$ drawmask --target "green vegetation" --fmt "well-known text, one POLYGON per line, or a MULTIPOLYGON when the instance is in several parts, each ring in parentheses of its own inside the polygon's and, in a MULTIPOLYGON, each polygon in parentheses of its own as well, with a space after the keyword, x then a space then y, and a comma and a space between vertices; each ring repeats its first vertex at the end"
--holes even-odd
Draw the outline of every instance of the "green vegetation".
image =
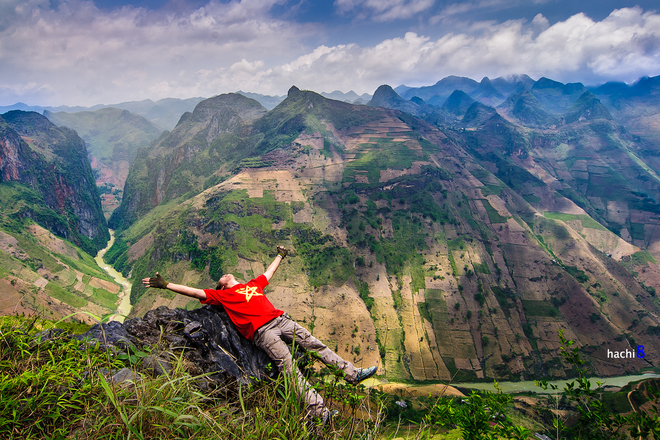
POLYGON ((510 315, 510 309, 515 309, 516 307, 515 299, 516 299, 515 293, 508 287, 504 289, 498 286, 491 286, 490 288, 497 300, 501 308, 504 312, 507 317, 511 316, 510 315))
POLYGON ((45 288, 47 294, 76 308, 80 308, 87 305, 87 301, 73 294, 57 285, 53 283, 48 283, 45 288))
POLYGON ((560 314, 559 310, 553 305, 547 301, 531 300, 521 300, 525 311, 526 315, 531 316, 555 317, 560 314))
MULTIPOLYGON (((36 225, 28 219, 20 221, 25 226, 19 232, 0 227, 0 238, 7 240, 15 240, 15 244, 9 245, 9 250, 16 250, 13 254, 0 250, 0 279, 9 279, 13 285, 19 281, 31 287, 17 289, 21 296, 21 301, 29 307, 39 307, 38 312, 56 316, 57 304, 61 302, 75 308, 82 308, 93 302, 104 308, 102 313, 109 313, 116 308, 117 295, 101 289, 94 289, 89 285, 94 279, 115 283, 97 264, 91 256, 71 243, 53 238, 60 253, 50 249, 31 232, 36 225), (45 287, 41 289, 33 284, 40 279, 45 287), (54 302, 49 297, 58 300, 54 302)), ((45 240, 52 240, 45 235, 45 240)))
POLYGON ((574 266, 567 266, 566 265, 565 270, 579 282, 581 283, 585 283, 589 281, 589 278, 584 271, 574 266))
MULTIPOLYGON (((382 425, 387 410, 384 405, 396 406, 382 395, 345 385, 337 379, 324 383, 316 373, 312 380, 326 398, 326 405, 341 412, 327 427, 308 419, 293 388, 285 376, 248 385, 222 384, 218 387, 201 389, 197 383, 207 380, 206 375, 194 376, 187 375, 180 357, 174 359, 172 371, 158 377, 141 368, 141 359, 149 353, 158 353, 158 346, 134 348, 126 354, 117 356, 93 344, 82 344, 67 333, 55 333, 49 337, 35 338, 37 330, 53 327, 53 323, 18 318, 0 318, 0 438, 11 440, 35 440, 49 438, 124 439, 131 438, 204 439, 232 438, 255 439, 310 439, 325 436, 341 439, 373 438, 388 428, 382 425), (110 378, 121 368, 127 368, 132 376, 140 379, 115 384, 110 378)), ((76 326, 58 324, 58 327, 78 328, 76 326)), ((331 373, 324 369, 323 375, 331 373)))
POLYGON ((605 227, 587 215, 580 215, 568 214, 552 212, 545 212, 544 214, 546 218, 564 221, 564 222, 573 221, 580 221, 582 226, 582 227, 606 231, 608 230, 605 227))
POLYGON ((380 178, 380 171, 387 169, 403 169, 410 168, 414 160, 424 160, 425 158, 423 153, 411 149, 403 143, 399 142, 395 142, 386 138, 375 138, 370 139, 373 143, 358 145, 355 160, 348 163, 345 168, 343 182, 354 182, 357 175, 363 174, 367 176, 369 183, 374 184, 379 182, 380 178))
POLYGON ((488 214, 490 221, 495 224, 498 223, 506 223, 507 221, 507 217, 501 216, 495 208, 494 209, 486 199, 482 199, 481 201, 488 214))

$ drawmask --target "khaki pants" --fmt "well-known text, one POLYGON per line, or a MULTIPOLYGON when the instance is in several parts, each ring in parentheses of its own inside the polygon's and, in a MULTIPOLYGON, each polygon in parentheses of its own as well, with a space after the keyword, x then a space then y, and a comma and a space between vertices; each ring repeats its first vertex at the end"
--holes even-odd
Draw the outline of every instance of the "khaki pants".
MULTIPOLYGON (((266 323, 255 332, 254 339, 255 345, 265 351, 276 364, 280 372, 285 372, 289 377, 293 377, 294 371, 293 359, 286 343, 293 343, 306 349, 317 353, 326 365, 334 365, 344 372, 346 377, 350 379, 355 377, 357 372, 352 363, 345 361, 320 341, 311 335, 309 331, 292 320, 285 314, 266 323)), ((298 393, 305 401, 309 412, 320 417, 324 408, 323 399, 309 384, 299 370, 295 367, 296 384, 298 393)))

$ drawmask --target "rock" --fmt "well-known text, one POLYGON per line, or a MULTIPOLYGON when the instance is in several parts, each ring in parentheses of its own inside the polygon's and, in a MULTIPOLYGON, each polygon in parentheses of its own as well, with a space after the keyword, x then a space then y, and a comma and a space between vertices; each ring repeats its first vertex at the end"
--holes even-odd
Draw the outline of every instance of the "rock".
POLYGON ((141 367, 153 371, 154 374, 158 375, 169 374, 172 369, 171 363, 167 360, 161 357, 147 356, 142 361, 141 367))
POLYGON ((132 370, 128 368, 123 368, 118 371, 112 376, 111 380, 113 384, 121 384, 128 381, 133 381, 134 379, 134 375, 132 370))
POLYGON ((123 324, 116 322, 95 325, 88 332, 76 338, 96 341, 114 351, 137 351, 146 346, 153 347, 151 355, 143 359, 142 366, 160 375, 171 369, 175 359, 167 357, 169 352, 176 356, 183 356, 184 364, 191 375, 214 373, 209 377, 217 381, 236 380, 241 383, 272 376, 278 372, 276 368, 267 368, 271 362, 267 354, 255 346, 238 332, 223 308, 209 305, 195 310, 171 309, 163 306, 148 312, 141 318, 128 319, 123 324))

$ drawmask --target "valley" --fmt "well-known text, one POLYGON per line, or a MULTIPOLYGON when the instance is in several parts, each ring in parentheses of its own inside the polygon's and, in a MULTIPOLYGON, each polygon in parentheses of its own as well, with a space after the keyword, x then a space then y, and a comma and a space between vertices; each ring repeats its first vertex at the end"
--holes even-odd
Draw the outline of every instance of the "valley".
MULTIPOLYGON (((213 286, 220 274, 232 272, 245 281, 263 272, 277 243, 293 249, 268 288, 270 300, 342 355, 359 365, 379 364, 378 376, 395 381, 460 382, 570 377, 574 371, 561 359, 558 330, 578 344, 593 374, 605 377, 627 375, 655 369, 659 350, 660 306, 656 297, 659 279, 660 169, 655 159, 658 146, 653 131, 660 114, 647 104, 643 119, 609 107, 612 90, 565 85, 546 79, 473 83, 453 78, 431 88, 407 89, 402 96, 388 86, 379 87, 368 106, 351 104, 292 87, 286 98, 270 110, 244 95, 226 94, 203 100, 170 131, 140 139, 127 137, 112 148, 113 124, 99 123, 106 145, 93 156, 109 226, 117 232, 104 258, 132 284, 130 317, 161 306, 195 309, 199 303, 170 293, 144 289, 139 280, 159 270, 168 280, 201 288, 213 286), (647 346, 649 357, 625 362, 608 358, 605 352, 638 345, 647 346)), ((51 265, 27 272, 13 241, 20 239, 5 228, 4 258, 14 266, 4 275, 9 299, 3 312, 45 310, 58 317, 85 307, 107 317, 112 311, 94 309, 94 302, 79 295, 87 278, 65 279, 59 299, 47 287, 58 273, 51 265), (31 306, 18 309, 20 301, 31 306)), ((129 115, 108 111, 77 116, 79 121, 129 115)), ((23 223, 6 210, 4 227, 23 228, 23 223)), ((74 118, 56 112, 60 124, 74 124, 74 118)), ((92 137, 89 123, 75 130, 92 137)), ((625 89, 617 89, 617 99, 625 101, 625 89)), ((21 135, 29 148, 34 137, 21 135)))

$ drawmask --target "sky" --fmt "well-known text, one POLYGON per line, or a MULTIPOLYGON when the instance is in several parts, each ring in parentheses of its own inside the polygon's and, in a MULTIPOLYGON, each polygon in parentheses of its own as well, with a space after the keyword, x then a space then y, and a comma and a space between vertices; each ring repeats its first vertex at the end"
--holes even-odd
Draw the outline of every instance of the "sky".
POLYGON ((476 80, 519 74, 594 85, 610 81, 633 82, 643 76, 660 76, 660 12, 656 0, 475 0, 463 1, 441 0, 210 0, 0 0, 0 105, 10 105, 20 101, 30 105, 96 105, 148 99, 204 97, 238 91, 284 96, 291 86, 319 92, 347 91, 372 94, 381 84, 416 86, 431 85, 449 75, 467 76, 476 80))

